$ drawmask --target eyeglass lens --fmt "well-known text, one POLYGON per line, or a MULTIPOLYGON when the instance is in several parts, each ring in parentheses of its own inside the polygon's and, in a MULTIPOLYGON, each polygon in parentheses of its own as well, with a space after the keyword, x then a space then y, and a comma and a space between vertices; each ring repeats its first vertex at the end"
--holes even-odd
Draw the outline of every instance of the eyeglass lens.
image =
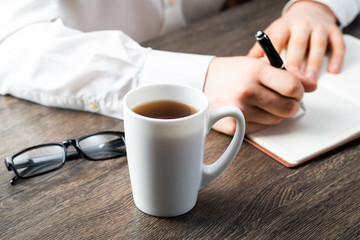
POLYGON ((18 173, 21 177, 27 177, 39 174, 53 170, 61 166, 65 159, 65 153, 63 147, 60 145, 49 145, 29 150, 24 152, 13 159, 13 166, 17 169, 18 173))
POLYGON ((108 159, 122 155, 125 151, 125 144, 121 138, 117 135, 107 134, 101 134, 97 135, 90 136, 82 139, 78 142, 80 148, 84 154, 93 159, 96 160, 108 159))

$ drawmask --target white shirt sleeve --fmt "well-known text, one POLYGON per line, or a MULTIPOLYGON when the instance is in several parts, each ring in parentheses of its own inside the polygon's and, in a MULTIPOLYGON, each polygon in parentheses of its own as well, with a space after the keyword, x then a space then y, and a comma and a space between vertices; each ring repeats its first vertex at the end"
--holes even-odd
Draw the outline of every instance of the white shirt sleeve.
POLYGON ((17 0, 13 1, 0 2, 0 94, 8 94, 44 105, 96 112, 101 114, 118 118, 122 118, 122 98, 130 89, 149 84, 164 82, 174 82, 189 85, 202 90, 208 66, 213 57, 160 51, 142 47, 121 31, 98 31, 86 33, 66 27, 57 14, 56 4, 52 1, 17 0))
MULTIPOLYGON (((359 14, 360 10, 360 0, 314 0, 314 1, 322 3, 326 5, 333 11, 337 18, 340 24, 341 28, 345 27, 351 23, 356 17, 359 14)), ((283 10, 284 14, 292 4, 298 0, 290 0, 285 6, 283 10)))

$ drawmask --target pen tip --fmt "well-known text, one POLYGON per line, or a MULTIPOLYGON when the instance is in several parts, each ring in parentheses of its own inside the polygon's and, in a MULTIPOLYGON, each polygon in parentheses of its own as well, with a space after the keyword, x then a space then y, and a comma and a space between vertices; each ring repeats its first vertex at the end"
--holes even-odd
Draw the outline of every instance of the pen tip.
POLYGON ((305 112, 306 112, 306 108, 304 103, 302 102, 304 101, 300 101, 300 105, 302 110, 305 112))

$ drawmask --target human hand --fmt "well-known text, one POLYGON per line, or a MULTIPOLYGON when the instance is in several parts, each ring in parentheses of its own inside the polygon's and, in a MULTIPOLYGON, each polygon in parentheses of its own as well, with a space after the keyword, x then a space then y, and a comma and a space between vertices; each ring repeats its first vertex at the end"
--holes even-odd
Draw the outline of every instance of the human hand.
MULTIPOLYGON (((210 105, 210 109, 215 109, 227 105, 232 105, 241 109, 245 117, 247 133, 256 131, 267 126, 280 123, 284 118, 288 118, 296 114, 301 106, 299 101, 303 98, 304 88, 300 80, 292 74, 284 70, 272 67, 267 63, 261 60, 247 57, 221 57, 212 59, 207 73, 204 91, 209 99, 210 105)), ((235 131, 235 121, 231 118, 225 118, 214 125, 213 129, 232 136, 235 131)))
MULTIPOLYGON (((280 52, 282 49, 287 48, 286 65, 287 70, 293 73, 302 80, 306 91, 312 91, 316 89, 316 80, 320 71, 321 65, 328 47, 331 51, 330 60, 328 66, 328 71, 332 73, 339 73, 341 69, 345 52, 345 46, 341 31, 337 25, 337 21, 336 17, 328 7, 320 3, 312 1, 298 1, 293 4, 283 16, 276 20, 265 29, 266 34, 270 37, 275 48, 280 52), (302 74, 301 67, 306 57, 307 50, 308 50, 307 63, 302 74)), ((249 52, 247 56, 254 57, 260 57, 264 56, 263 51, 257 42, 249 52)))

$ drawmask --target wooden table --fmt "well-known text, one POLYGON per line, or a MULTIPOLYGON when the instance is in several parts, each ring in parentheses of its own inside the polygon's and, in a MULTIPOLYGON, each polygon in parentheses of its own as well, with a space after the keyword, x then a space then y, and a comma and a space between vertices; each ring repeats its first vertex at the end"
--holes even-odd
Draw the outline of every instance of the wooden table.
MULTIPOLYGON (((0 166, 0 239, 183 239, 360 239, 360 138, 346 145, 295 169, 286 168, 245 142, 231 166, 217 179, 199 193, 197 205, 187 214, 172 218, 158 218, 147 215, 138 210, 133 203, 126 158, 100 162, 92 162, 81 159, 68 162, 60 170, 21 182, 14 186, 9 184, 9 180, 13 177, 13 173, 0 166)), ((221 14, 191 25, 183 30, 164 36, 144 44, 158 49, 224 56, 245 55, 254 42, 254 33, 259 29, 263 29, 274 19, 278 17, 286 0, 253 0, 221 14)), ((1 137, 0 154, 3 159, 8 155, 27 146, 79 137, 99 130, 123 130, 122 121, 90 113, 51 108, 16 99, 9 96, 1 96, 0 101, 1 137)), ((211 162, 223 152, 230 140, 228 136, 211 131, 206 146, 206 161, 211 162)), ((344 31, 360 38, 360 18, 344 31)))

